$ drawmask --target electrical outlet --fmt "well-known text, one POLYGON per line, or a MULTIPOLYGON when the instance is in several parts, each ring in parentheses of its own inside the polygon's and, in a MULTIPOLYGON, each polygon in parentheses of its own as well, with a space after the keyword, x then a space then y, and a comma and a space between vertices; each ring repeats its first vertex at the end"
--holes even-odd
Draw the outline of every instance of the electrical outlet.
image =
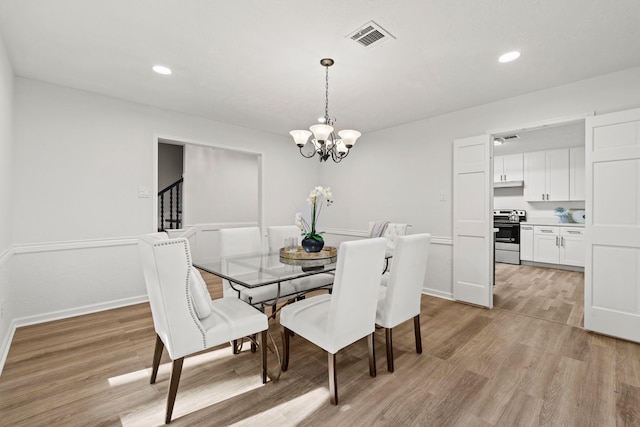
POLYGON ((446 192, 442 191, 440 193, 440 201, 447 201, 447 196, 446 192))

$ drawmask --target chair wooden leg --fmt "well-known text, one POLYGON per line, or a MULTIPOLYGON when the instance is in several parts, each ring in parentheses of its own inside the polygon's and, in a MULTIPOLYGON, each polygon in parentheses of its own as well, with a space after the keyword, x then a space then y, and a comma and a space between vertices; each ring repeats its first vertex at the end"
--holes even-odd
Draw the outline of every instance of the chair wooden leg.
POLYGON ((422 352, 422 343, 420 327, 420 316, 419 314, 414 317, 414 327, 416 346, 416 352, 419 354, 423 353, 422 352))
POLYGON ((374 343, 375 332, 368 336, 368 342, 369 364, 370 376, 375 378, 377 374, 376 370, 375 349, 375 341, 374 343))
POLYGON ((150 380, 150 384, 155 384, 158 370, 164 347, 164 344, 161 339, 160 336, 156 335, 156 341, 153 359, 152 366, 152 371, 150 380))
POLYGON ((283 328, 283 349, 282 364, 281 369, 284 373, 288 368, 289 361, 290 341, 290 333, 291 331, 286 328, 283 328))
POLYGON ((327 352, 328 356, 328 368, 329 384, 330 398, 332 404, 337 405, 338 403, 337 374, 336 367, 336 354, 334 354, 327 352))
POLYGON ((257 348, 256 344, 257 334, 253 334, 252 336, 251 343, 251 352, 254 353, 256 352, 257 348))
POLYGON ((170 384, 167 399, 167 403, 165 423, 168 424, 170 423, 174 405, 177 392, 183 364, 184 358, 185 357, 174 360, 172 366, 172 370, 170 380, 170 384))
POLYGON ((234 355, 237 354, 239 354, 238 347, 238 340, 233 340, 232 345, 232 351, 234 355))
POLYGON ((392 328, 385 328, 386 340, 386 348, 387 362, 388 372, 394 372, 394 358, 393 354, 392 333, 392 328))
POLYGON ((267 329, 261 332, 260 342, 261 356, 262 378, 263 385, 267 382, 267 344, 268 346, 267 337, 267 329))

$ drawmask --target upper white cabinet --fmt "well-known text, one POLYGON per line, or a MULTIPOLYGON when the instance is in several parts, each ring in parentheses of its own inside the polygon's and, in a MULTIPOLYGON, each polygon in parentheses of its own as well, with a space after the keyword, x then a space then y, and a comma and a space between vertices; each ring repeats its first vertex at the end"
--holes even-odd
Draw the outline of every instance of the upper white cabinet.
POLYGON ((518 154, 513 154, 497 156, 494 157, 494 183, 516 181, 521 181, 524 179, 523 166, 523 153, 516 153, 518 154))
POLYGON ((569 195, 569 148, 534 152, 524 154, 524 199, 527 201, 565 201, 570 200, 569 195))
POLYGON ((570 163, 569 167, 570 177, 570 192, 569 196, 571 201, 581 201, 585 200, 585 147, 571 147, 569 153, 569 159, 570 163))

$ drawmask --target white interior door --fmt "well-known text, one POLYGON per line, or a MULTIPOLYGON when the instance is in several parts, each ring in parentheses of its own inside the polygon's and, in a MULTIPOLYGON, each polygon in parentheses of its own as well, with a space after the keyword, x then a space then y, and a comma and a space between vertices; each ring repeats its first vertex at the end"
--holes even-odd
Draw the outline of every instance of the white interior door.
POLYGON ((490 308, 493 306, 493 249, 494 239, 492 221, 493 188, 492 184, 493 178, 491 159, 492 147, 490 134, 456 140, 454 142, 453 230, 454 237, 453 276, 453 293, 454 299, 490 308))
POLYGON ((640 119, 640 108, 628 111, 587 118, 586 125, 586 201, 585 314, 585 329, 633 341, 640 342, 640 119))

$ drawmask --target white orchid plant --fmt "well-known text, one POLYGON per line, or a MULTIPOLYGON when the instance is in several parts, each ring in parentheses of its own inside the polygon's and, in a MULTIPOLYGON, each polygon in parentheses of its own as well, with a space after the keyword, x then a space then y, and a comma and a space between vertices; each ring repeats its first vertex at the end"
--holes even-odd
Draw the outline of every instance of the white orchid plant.
POLYGON ((330 187, 315 186, 311 191, 306 201, 311 205, 312 213, 311 222, 306 221, 300 212, 296 213, 295 220, 296 224, 301 231, 301 235, 306 238, 318 241, 323 241, 322 232, 318 233, 316 230, 316 224, 323 206, 324 200, 329 207, 333 202, 332 194, 330 187))

